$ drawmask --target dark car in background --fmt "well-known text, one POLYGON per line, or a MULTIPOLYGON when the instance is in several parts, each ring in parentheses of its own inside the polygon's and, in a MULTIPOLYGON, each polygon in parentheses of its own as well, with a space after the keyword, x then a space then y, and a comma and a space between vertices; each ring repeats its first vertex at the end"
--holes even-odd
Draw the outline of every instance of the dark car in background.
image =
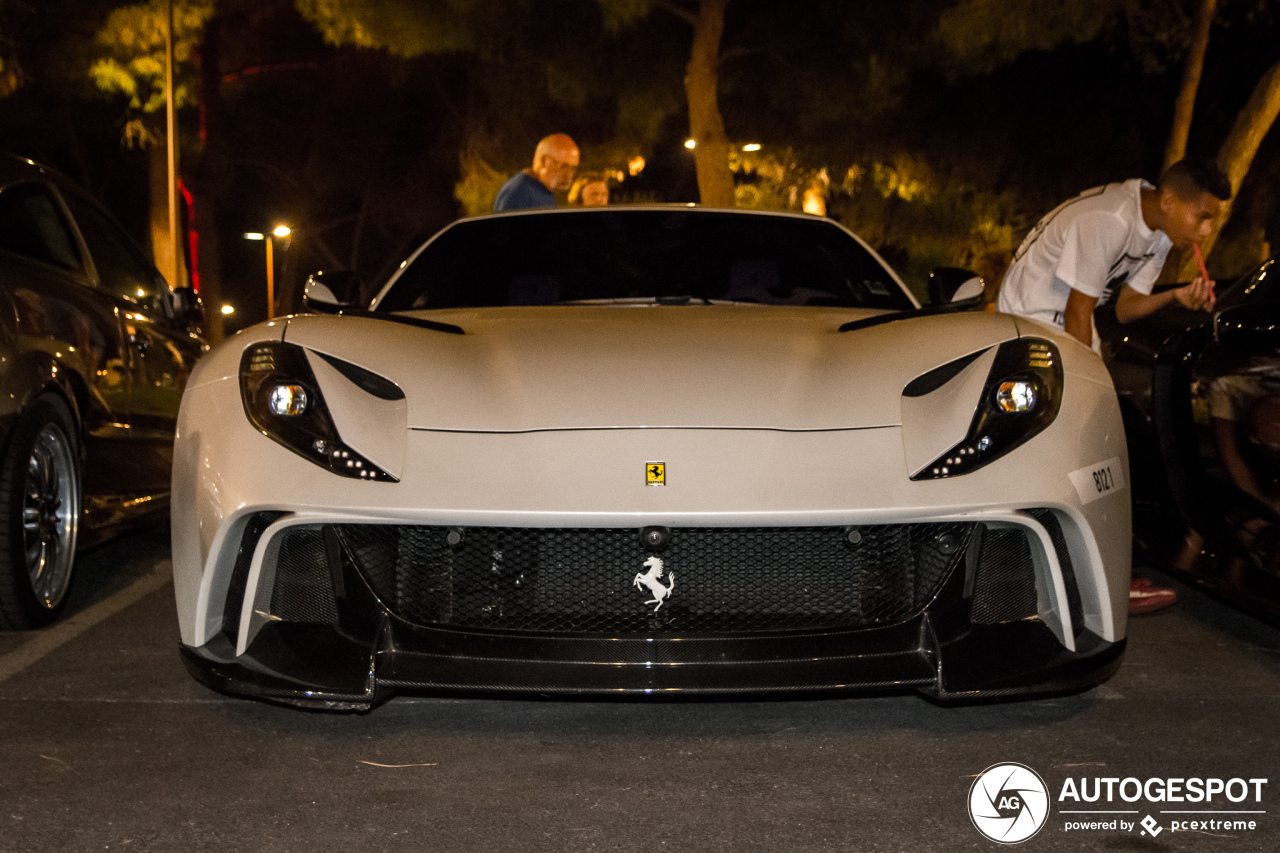
POLYGON ((116 220, 64 177, 29 160, 0 154, 0 628, 25 629, 51 622, 65 605, 77 549, 92 545, 127 526, 162 517, 167 509, 174 434, 180 398, 194 362, 207 347, 195 331, 200 306, 189 290, 174 291, 116 220))
POLYGON ((1097 321, 1106 359, 1119 395, 1128 439, 1133 486, 1135 547, 1139 556, 1272 623, 1280 625, 1280 265, 1272 258, 1227 288, 1220 284, 1215 313, 1194 312, 1175 304, 1139 322, 1120 326, 1111 307, 1098 309, 1097 321))

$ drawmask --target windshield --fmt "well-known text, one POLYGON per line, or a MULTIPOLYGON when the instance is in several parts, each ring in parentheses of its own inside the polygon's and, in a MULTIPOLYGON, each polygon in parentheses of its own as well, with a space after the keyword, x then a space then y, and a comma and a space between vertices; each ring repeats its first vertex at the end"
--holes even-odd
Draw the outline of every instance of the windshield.
POLYGON ((383 311, 468 307, 553 305, 585 301, 689 298, 694 304, 715 300, 798 306, 839 306, 905 310, 914 305, 882 264, 856 240, 832 223, 817 219, 762 216, 680 209, 676 210, 618 210, 519 216, 462 221, 432 240, 395 281, 376 307, 383 311))

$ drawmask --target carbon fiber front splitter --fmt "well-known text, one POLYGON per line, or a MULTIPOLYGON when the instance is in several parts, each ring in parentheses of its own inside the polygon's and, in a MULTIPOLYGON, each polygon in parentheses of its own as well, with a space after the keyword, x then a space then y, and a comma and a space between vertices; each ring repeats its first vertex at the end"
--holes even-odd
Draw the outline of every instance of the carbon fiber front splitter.
POLYGON ((182 647, 183 662, 199 681, 219 691, 313 708, 362 711, 395 694, 467 691, 572 695, 739 695, 813 692, 916 691, 947 702, 1032 696, 1077 691, 1104 681, 1119 665, 1126 642, 1106 642, 1084 628, 1075 633, 1076 651, 1067 650, 1040 620, 1028 619, 990 625, 971 624, 961 573, 955 574, 923 613, 898 623, 855 630, 687 637, 579 636, 452 629, 409 624, 392 614, 366 589, 346 603, 338 626, 272 622, 262 628, 244 654, 237 656, 231 639, 221 634, 200 648, 182 647))

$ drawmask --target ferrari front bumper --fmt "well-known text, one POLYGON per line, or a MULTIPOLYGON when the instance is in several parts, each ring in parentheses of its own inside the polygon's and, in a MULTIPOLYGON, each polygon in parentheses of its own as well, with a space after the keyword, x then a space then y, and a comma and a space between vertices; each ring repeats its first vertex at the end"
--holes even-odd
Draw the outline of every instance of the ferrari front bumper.
POLYGON ((677 592, 655 609, 622 569, 622 583, 593 584, 593 577, 619 578, 618 565, 639 567, 644 543, 622 530, 529 530, 300 523, 270 512, 244 526, 241 561, 231 581, 222 631, 200 647, 183 646, 184 662, 195 677, 213 689, 309 707, 359 710, 400 692, 483 691, 594 695, 752 694, 913 690, 947 701, 1069 692, 1108 678, 1120 662, 1125 641, 1107 642, 1090 629, 1065 540, 1052 511, 1031 510, 1026 526, 947 522, 831 528, 676 529, 666 557, 677 592), (1045 555, 1036 556, 1034 527, 1042 522, 1055 554, 1046 582, 1045 555), (775 556, 746 567, 743 554, 782 541, 775 556), (1049 619, 1055 587, 1066 607, 1049 619))

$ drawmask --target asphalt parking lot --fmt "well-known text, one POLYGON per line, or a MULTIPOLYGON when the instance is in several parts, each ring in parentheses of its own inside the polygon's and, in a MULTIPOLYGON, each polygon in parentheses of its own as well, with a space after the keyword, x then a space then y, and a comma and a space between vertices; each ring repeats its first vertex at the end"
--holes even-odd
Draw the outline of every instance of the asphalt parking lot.
POLYGON ((1036 850, 1140 850, 1273 851, 1280 848, 1280 772, 1280 632, 1184 587, 1176 609, 1131 621, 1129 651, 1118 674, 1100 688, 1057 699, 949 708, 909 695, 766 701, 574 701, 477 697, 402 697, 363 715, 320 714, 225 697, 196 684, 178 661, 166 530, 135 532, 84 556, 70 614, 51 630, 0 635, 0 851, 314 851, 345 850, 902 851, 996 849, 972 824, 966 807, 975 776, 995 763, 1019 762, 1040 773, 1054 802, 1042 831, 1017 847, 1036 850), (1246 802, 1088 804, 1057 801, 1066 781, 1087 778, 1266 780, 1246 802), (1253 820, 1255 829, 1176 830, 1173 811, 1251 812, 1195 818, 1253 820), (1127 812, 1088 818, 1096 822, 1154 820, 1159 828, 1065 830, 1073 809, 1127 812))

